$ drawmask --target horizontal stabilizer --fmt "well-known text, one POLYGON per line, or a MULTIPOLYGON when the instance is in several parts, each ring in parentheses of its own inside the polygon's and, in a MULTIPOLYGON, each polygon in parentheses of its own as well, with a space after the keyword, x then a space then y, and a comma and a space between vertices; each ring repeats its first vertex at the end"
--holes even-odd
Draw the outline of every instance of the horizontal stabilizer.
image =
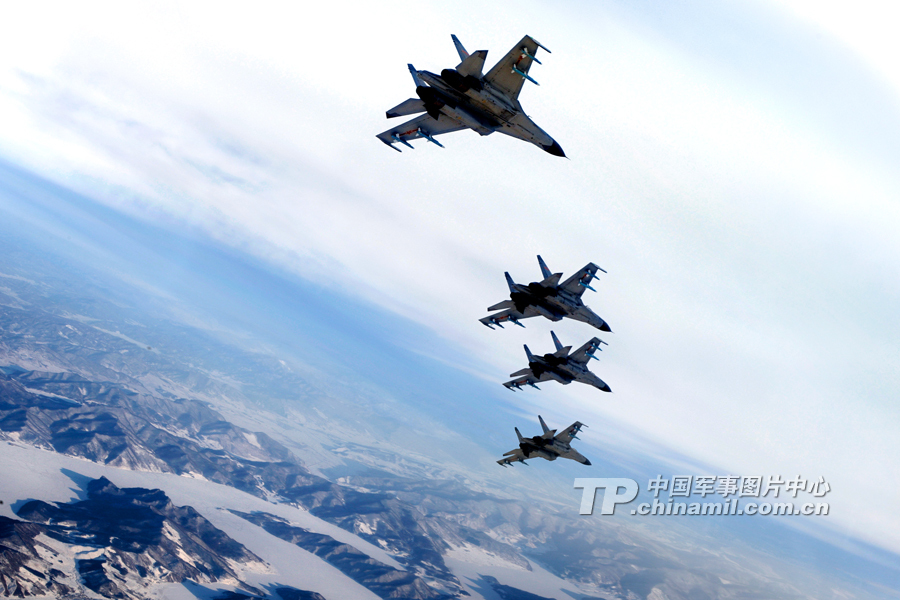
POLYGON ((510 374, 510 377, 515 378, 524 376, 528 375, 528 376, 532 375, 532 372, 530 368, 524 368, 514 373, 510 374))
POLYGON ((487 50, 479 50, 466 57, 457 67, 456 69, 463 77, 472 76, 476 78, 481 79, 483 75, 483 68, 488 52, 487 50))
POLYGON ((487 309, 489 311, 493 311, 510 309, 515 307, 515 303, 511 300, 506 300, 492 306, 487 309))
POLYGON ((559 284, 560 278, 561 280, 562 273, 555 273, 545 277, 545 279, 540 282, 540 285, 546 288, 551 288, 555 289, 559 284))
POLYGON ((411 98, 399 104, 386 112, 387 118, 391 118, 425 112, 426 108, 424 103, 421 99, 415 98, 411 98))

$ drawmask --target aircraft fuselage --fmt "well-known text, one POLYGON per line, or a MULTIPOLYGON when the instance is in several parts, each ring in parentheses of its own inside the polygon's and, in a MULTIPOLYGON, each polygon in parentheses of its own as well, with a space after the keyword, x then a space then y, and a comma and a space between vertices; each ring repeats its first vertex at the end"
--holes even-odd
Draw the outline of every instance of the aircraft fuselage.
POLYGON ((453 69, 444 69, 440 75, 426 71, 417 71, 418 78, 429 85, 416 87, 417 96, 425 103, 427 111, 433 118, 439 113, 464 125, 484 136, 497 131, 530 142, 553 154, 561 155, 562 151, 554 140, 526 115, 516 100, 514 105, 508 98, 493 89, 491 85, 474 76, 464 76, 453 69))
POLYGON ((560 457, 568 458, 587 465, 591 464, 589 460, 576 451, 568 444, 555 439, 548 439, 541 436, 536 436, 532 438, 525 438, 520 442, 519 447, 526 459, 540 457, 549 461, 553 461, 560 457))
POLYGON ((571 363, 567 357, 560 357, 553 354, 546 354, 542 356, 535 356, 533 361, 529 361, 529 367, 537 378, 540 378, 542 374, 547 373, 554 375, 557 380, 564 384, 567 384, 574 380, 579 378, 579 375, 585 374, 589 371, 577 364, 571 363))
POLYGON ((559 321, 565 316, 573 313, 585 307, 579 297, 571 296, 564 291, 543 286, 539 283, 534 282, 527 285, 515 284, 516 291, 511 292, 510 296, 519 312, 524 312, 526 307, 533 306, 544 316, 553 321, 559 321))

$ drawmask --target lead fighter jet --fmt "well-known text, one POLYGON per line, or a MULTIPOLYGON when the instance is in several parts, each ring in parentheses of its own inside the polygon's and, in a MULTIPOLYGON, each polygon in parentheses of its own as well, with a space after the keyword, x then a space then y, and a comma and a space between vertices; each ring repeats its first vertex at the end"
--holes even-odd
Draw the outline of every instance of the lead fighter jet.
POLYGON ((497 131, 534 144, 554 156, 566 157, 560 145, 526 115, 518 100, 518 96, 526 79, 537 84, 528 73, 532 64, 539 61, 535 56, 539 48, 550 51, 527 35, 485 75, 481 74, 488 51, 467 52, 456 36, 451 35, 462 62, 454 69, 444 69, 439 75, 423 70, 418 72, 410 63, 408 67, 416 86, 417 98, 411 98, 387 111, 386 116, 390 118, 420 113, 424 114, 377 135, 381 141, 398 151, 397 143, 413 148, 410 140, 421 138, 443 147, 434 136, 469 128, 484 136, 497 131))
POLYGON ((559 457, 571 459, 590 467, 591 462, 575 450, 571 448, 570 443, 572 439, 579 439, 575 436, 585 425, 577 421, 557 435, 555 430, 550 430, 539 414, 539 420, 543 431, 543 435, 530 438, 524 438, 516 427, 515 430, 519 440, 519 448, 504 453, 504 458, 497 461, 501 466, 512 465, 517 462, 527 465, 526 459, 539 457, 552 461, 559 457))
POLYGON ((554 380, 566 385, 574 381, 591 385, 605 392, 612 392, 608 385, 586 368, 590 358, 596 358, 594 352, 600 349, 600 344, 606 344, 601 339, 594 337, 570 355, 571 346, 563 346, 554 332, 550 331, 557 351, 554 353, 541 356, 532 354, 527 345, 523 346, 529 361, 529 367, 509 375, 514 379, 502 385, 513 391, 521 389, 524 384, 539 389, 535 383, 554 380))
POLYGON ((558 321, 565 317, 587 323, 602 331, 611 332, 609 325, 589 308, 583 304, 581 297, 586 289, 594 290, 589 283, 597 277, 595 272, 604 270, 591 262, 560 285, 561 273, 553 274, 538 254, 538 261, 545 280, 524 285, 515 283, 509 274, 505 273, 510 292, 510 299, 491 306, 487 310, 491 311, 500 310, 501 312, 480 319, 481 323, 493 329, 494 325, 502 327, 502 323, 506 321, 522 326, 518 320, 541 315, 553 321, 558 321))

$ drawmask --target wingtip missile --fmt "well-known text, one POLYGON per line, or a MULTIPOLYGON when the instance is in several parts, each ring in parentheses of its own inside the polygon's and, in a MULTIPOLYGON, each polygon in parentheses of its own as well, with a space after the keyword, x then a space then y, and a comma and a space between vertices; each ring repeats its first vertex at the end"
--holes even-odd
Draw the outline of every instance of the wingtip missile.
POLYGON ((552 53, 552 52, 534 38, 531 38, 534 43, 540 48, 544 50, 548 53, 552 53))

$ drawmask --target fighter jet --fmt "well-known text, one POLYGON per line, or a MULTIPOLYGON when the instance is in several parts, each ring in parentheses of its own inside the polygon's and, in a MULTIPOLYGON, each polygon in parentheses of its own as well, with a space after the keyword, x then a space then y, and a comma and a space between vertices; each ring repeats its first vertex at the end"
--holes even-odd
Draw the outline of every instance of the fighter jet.
POLYGON ((384 132, 376 137, 399 152, 395 143, 413 148, 410 140, 422 138, 443 148, 434 136, 469 128, 484 136, 497 131, 534 144, 554 156, 566 157, 560 145, 527 116, 517 100, 525 80, 538 84, 528 73, 533 62, 541 63, 535 56, 539 48, 549 51, 530 36, 526 36, 484 76, 482 72, 487 54, 486 49, 468 53, 456 36, 451 35, 462 62, 454 69, 444 69, 440 75, 426 71, 417 71, 412 64, 407 65, 416 86, 417 98, 410 98, 385 113, 388 118, 420 113, 424 114, 384 132))
POLYGON ((581 296, 586 289, 594 290, 590 283, 596 276, 597 271, 607 272, 591 262, 560 285, 559 283, 562 273, 552 273, 538 254, 538 261, 545 280, 524 285, 515 283, 507 271, 505 275, 510 291, 510 299, 491 306, 487 310, 500 312, 483 318, 479 321, 492 329, 494 325, 502 327, 501 323, 508 321, 524 327, 518 320, 541 315, 553 321, 559 321, 564 317, 587 323, 602 331, 611 332, 609 325, 582 302, 581 296))
POLYGON ((535 383, 554 380, 566 385, 574 381, 591 385, 602 391, 612 392, 608 385, 587 369, 587 364, 591 358, 596 358, 594 352, 601 349, 599 344, 607 344, 595 336, 573 353, 570 354, 571 346, 563 346, 554 332, 550 332, 556 348, 556 353, 539 356, 533 355, 526 344, 524 348, 529 362, 529 367, 509 375, 514 379, 502 385, 513 391, 520 390, 524 384, 539 389, 535 383))
POLYGON ((503 459, 497 461, 501 466, 512 465, 517 462, 527 465, 526 459, 540 457, 553 462, 558 457, 571 459, 590 467, 591 462, 570 446, 571 439, 577 439, 576 434, 586 425, 577 421, 567 428, 560 434, 556 434, 556 430, 550 430, 539 414, 539 420, 543 431, 543 435, 530 438, 524 438, 516 427, 515 430, 519 440, 519 448, 506 452, 503 459))

